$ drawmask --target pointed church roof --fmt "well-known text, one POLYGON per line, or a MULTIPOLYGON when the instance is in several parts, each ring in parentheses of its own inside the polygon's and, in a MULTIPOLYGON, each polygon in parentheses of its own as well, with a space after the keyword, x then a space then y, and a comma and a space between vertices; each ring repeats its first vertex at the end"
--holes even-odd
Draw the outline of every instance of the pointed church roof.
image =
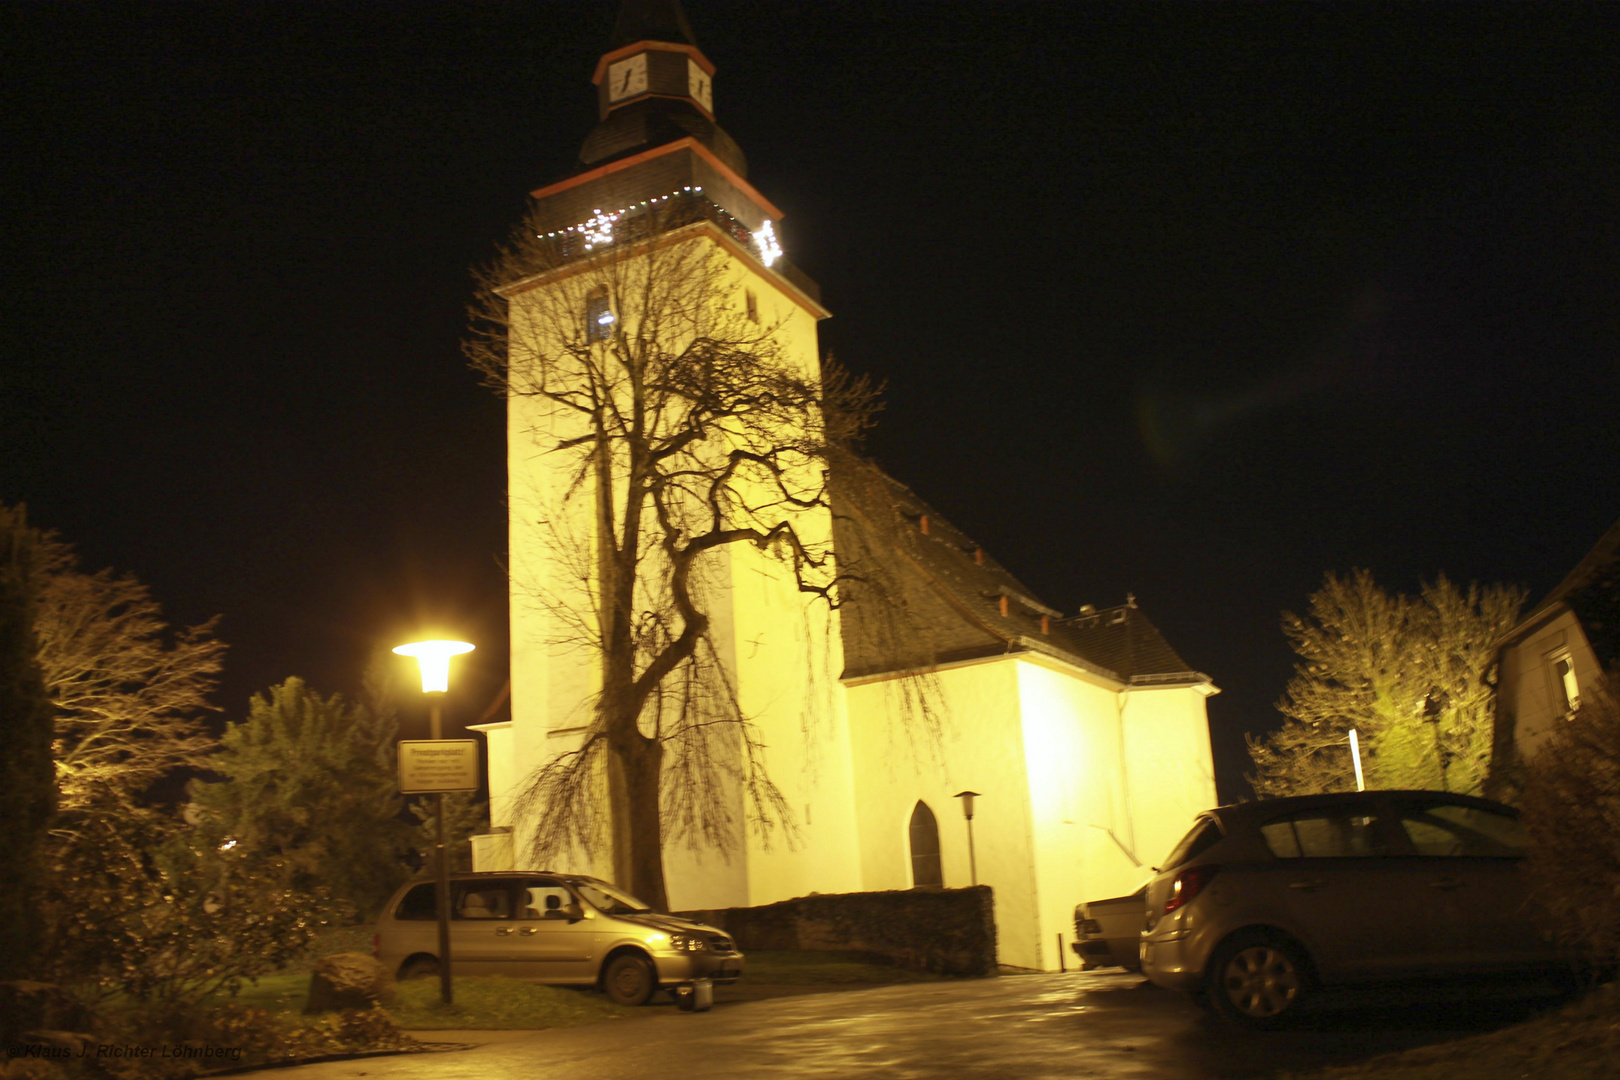
POLYGON ((623 0, 616 17, 608 48, 612 51, 640 41, 650 40, 698 46, 679 0, 623 0))
POLYGON ((579 157, 581 173, 687 138, 695 139, 741 178, 747 179, 747 160, 739 145, 713 118, 712 91, 704 91, 702 108, 692 100, 684 53, 712 79, 714 66, 699 48, 679 0, 622 0, 608 46, 598 63, 592 80, 599 86, 599 122, 585 138, 579 157), (638 53, 647 53, 646 89, 623 103, 611 101, 602 79, 610 66, 638 53))
POLYGON ((834 505, 835 540, 842 557, 858 573, 882 565, 881 582, 854 583, 842 618, 846 679, 1014 652, 1043 653, 1124 685, 1179 684, 1211 681, 1185 663, 1131 599, 1126 605, 1101 611, 1090 609, 1069 620, 1042 601, 1007 568, 903 484, 874 469, 869 477, 839 485, 834 505))

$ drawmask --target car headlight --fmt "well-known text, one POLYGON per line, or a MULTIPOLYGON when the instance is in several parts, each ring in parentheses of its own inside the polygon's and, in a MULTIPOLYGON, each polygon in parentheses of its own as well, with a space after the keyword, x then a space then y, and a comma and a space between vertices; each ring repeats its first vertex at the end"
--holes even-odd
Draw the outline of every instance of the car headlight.
POLYGON ((705 950, 707 946, 705 940, 694 935, 677 933, 670 935, 670 943, 672 948, 678 951, 696 952, 705 950))

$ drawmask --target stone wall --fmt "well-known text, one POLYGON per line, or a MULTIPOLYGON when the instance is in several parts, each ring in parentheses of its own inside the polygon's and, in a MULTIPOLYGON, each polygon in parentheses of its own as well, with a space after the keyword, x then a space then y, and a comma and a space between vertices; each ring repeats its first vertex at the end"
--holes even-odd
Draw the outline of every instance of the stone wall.
POLYGON ((935 889, 820 895, 816 894, 763 906, 682 912, 678 914, 727 931, 743 952, 785 950, 858 951, 879 955, 904 968, 947 975, 978 976, 995 974, 997 966, 993 892, 988 885, 961 889, 935 889))

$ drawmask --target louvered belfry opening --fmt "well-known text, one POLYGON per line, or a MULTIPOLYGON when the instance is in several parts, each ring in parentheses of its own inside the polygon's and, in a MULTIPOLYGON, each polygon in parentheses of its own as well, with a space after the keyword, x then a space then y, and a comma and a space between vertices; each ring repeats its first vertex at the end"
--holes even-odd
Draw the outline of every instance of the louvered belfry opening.
POLYGON ((943 887, 939 834, 935 816, 925 802, 918 801, 910 818, 909 832, 914 888, 943 887))

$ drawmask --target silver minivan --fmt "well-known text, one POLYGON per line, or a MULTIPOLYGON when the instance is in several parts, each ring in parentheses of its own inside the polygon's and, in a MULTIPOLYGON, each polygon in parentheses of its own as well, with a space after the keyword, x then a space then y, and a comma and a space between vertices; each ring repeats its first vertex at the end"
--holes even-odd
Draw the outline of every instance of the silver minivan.
POLYGON ((1228 1019, 1265 1027, 1293 1013, 1316 987, 1401 978, 1474 975, 1561 967, 1545 920, 1536 918, 1524 874, 1525 837, 1515 809, 1489 800, 1430 791, 1369 791, 1265 800, 1217 808, 1202 814, 1147 886, 1146 923, 1140 942, 1141 971, 1158 985, 1195 994, 1228 1019))
MULTIPOLYGON (((712 927, 658 912, 616 887, 593 877, 543 872, 454 874, 450 883, 450 950, 453 975, 501 975, 562 985, 596 986, 621 1005, 643 1005, 659 989, 673 991, 684 1003, 692 996, 680 994, 702 979, 720 983, 734 982, 743 972, 744 958, 727 934, 712 927)), ((436 974, 439 968, 435 882, 418 880, 401 887, 384 908, 376 929, 377 960, 401 979, 436 974)))

